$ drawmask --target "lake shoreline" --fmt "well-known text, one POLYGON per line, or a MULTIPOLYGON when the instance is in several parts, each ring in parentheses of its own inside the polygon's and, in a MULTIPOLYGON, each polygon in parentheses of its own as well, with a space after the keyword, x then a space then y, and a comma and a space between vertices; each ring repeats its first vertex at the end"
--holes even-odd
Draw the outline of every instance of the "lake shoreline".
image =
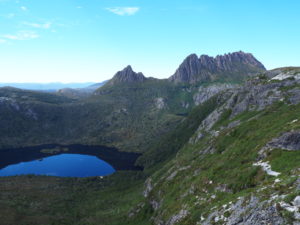
POLYGON ((18 148, 0 149, 0 170, 8 166, 24 162, 29 162, 35 160, 41 160, 48 157, 63 154, 82 154, 87 155, 94 156, 108 163, 117 171, 127 170, 138 171, 142 171, 143 168, 135 165, 136 159, 142 154, 136 153, 121 152, 117 150, 119 149, 103 146, 92 146, 76 144, 71 145, 49 144, 43 145, 18 148))

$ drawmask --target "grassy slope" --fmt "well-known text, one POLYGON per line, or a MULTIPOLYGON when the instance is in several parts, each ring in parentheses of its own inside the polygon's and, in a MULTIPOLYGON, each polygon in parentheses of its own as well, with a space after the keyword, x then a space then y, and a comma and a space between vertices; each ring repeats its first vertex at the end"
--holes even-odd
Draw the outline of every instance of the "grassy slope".
POLYGON ((181 149, 189 139, 195 132, 203 120, 217 107, 217 103, 220 96, 215 96, 204 103, 196 107, 190 112, 189 116, 178 125, 175 129, 171 131, 161 138, 157 140, 154 144, 150 146, 149 150, 142 155, 139 159, 137 163, 147 168, 150 168, 151 171, 156 169, 150 167, 158 167, 167 160, 173 157, 177 153, 179 149, 181 149))
MULTIPOLYGON (((179 224, 195 224, 200 220, 201 216, 206 217, 213 207, 219 208, 230 201, 234 201, 240 196, 249 196, 257 191, 257 195, 263 199, 269 199, 272 194, 294 196, 298 193, 293 185, 299 173, 300 151, 290 152, 278 149, 271 152, 265 161, 270 161, 272 169, 281 173, 279 177, 280 182, 274 184, 275 178, 267 175, 258 167, 254 167, 253 164, 256 160, 259 150, 269 141, 273 138, 278 136, 282 132, 300 128, 300 122, 290 123, 296 119, 300 119, 299 115, 300 105, 294 106, 281 103, 277 103, 262 112, 246 112, 236 118, 242 121, 241 125, 235 128, 223 130, 217 138, 209 136, 199 141, 196 145, 186 144, 180 151, 173 160, 169 161, 164 167, 156 172, 152 177, 155 184, 154 190, 149 198, 158 200, 163 199, 161 207, 159 211, 154 212, 154 215, 166 221, 173 215, 179 212, 183 208, 188 210, 190 215, 183 221, 179 224), (200 152, 206 148, 208 143, 212 143, 216 150, 213 154, 204 155, 200 152), (224 185, 233 193, 222 192, 214 189, 224 185), (165 179, 177 170, 177 175, 172 179, 165 179), (263 191, 259 191, 263 186, 268 187, 263 191), (178 168, 188 168, 181 171, 178 168), (210 198, 215 194, 215 198, 210 198)), ((282 214, 290 220, 283 209, 282 214)))
POLYGON ((95 224, 104 225, 113 225, 122 224, 127 219, 128 213, 132 206, 142 199, 141 190, 141 179, 143 175, 138 172, 121 172, 102 179, 98 178, 89 178, 81 179, 28 176, 0 178, 0 209, 0 225, 21 224, 26 224, 30 225, 39 224, 54 224, 61 225, 65 224, 82 225, 95 224), (124 176, 127 178, 125 181, 124 176))

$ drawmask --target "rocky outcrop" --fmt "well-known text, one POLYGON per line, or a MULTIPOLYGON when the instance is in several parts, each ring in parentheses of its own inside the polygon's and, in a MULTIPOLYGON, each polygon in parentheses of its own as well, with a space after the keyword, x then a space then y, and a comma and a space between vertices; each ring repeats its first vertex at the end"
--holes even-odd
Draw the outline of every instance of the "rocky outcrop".
POLYGON ((300 68, 298 67, 285 67, 283 68, 279 68, 272 70, 266 72, 266 77, 271 78, 271 80, 277 81, 281 81, 287 79, 294 79, 299 80, 300 78, 300 68))
POLYGON ((148 178, 145 183, 145 191, 144 189, 143 195, 144 197, 148 197, 153 188, 152 179, 150 178, 148 178))
POLYGON ((296 196, 294 200, 293 201, 288 203, 284 201, 280 201, 279 204, 280 208, 290 213, 294 220, 293 225, 297 225, 300 224, 300 211, 299 213, 300 205, 300 196, 296 196))
POLYGON ((173 225, 179 222, 183 219, 188 216, 188 211, 183 209, 178 213, 179 214, 174 215, 167 221, 166 225, 173 225))
POLYGON ((272 140, 268 145, 273 148, 285 149, 286 150, 295 151, 300 150, 300 131, 291 131, 293 132, 288 132, 283 134, 279 137, 272 140))
POLYGON ((137 73, 133 71, 131 66, 129 65, 121 71, 117 72, 114 76, 108 83, 109 84, 125 83, 129 83, 142 82, 146 80, 147 78, 141 72, 137 73))
MULTIPOLYGON (((290 131, 292 132, 287 132, 282 134, 281 136, 274 138, 263 147, 258 153, 258 160, 262 160, 266 158, 267 158, 268 154, 274 149, 281 149, 291 151, 299 151, 300 149, 300 131, 290 131)), ((290 123, 294 123, 298 121, 297 118, 296 120, 294 120, 290 123)))
POLYGON ((236 85, 230 84, 214 84, 216 85, 211 85, 207 87, 200 86, 197 92, 197 93, 194 94, 193 98, 195 105, 199 105, 203 103, 212 97, 221 92, 225 90, 231 89, 237 87, 236 85))
MULTIPOLYGON (((231 110, 230 119, 246 111, 260 111, 276 102, 282 102, 286 101, 292 104, 296 104, 300 103, 300 88, 299 90, 300 80, 296 79, 288 79, 277 82, 272 80, 272 78, 284 73, 285 69, 278 69, 264 73, 265 78, 261 79, 256 77, 246 82, 244 86, 222 85, 214 85, 206 87, 200 87, 199 92, 194 95, 195 104, 203 103, 213 96, 219 94, 218 98, 218 102, 226 101, 222 104, 203 120, 196 133, 190 140, 190 143, 195 143, 203 137, 203 131, 212 133, 216 132, 211 130, 215 123, 219 121, 224 112, 231 110)), ((261 152, 259 160, 264 159, 264 151, 274 147, 269 145, 261 152)), ((239 125, 234 123, 227 126, 222 129, 227 129, 239 125)), ((286 72, 289 74, 294 74, 295 77, 298 73, 286 72)), ((298 145, 295 142, 293 146, 298 145)), ((285 139, 289 137, 281 137, 285 139)), ((293 137, 295 140, 295 133, 293 137)), ((297 140, 293 141, 297 142, 297 140)))
POLYGON ((265 71, 265 68, 252 54, 241 52, 242 51, 218 56, 214 58, 206 55, 202 55, 198 58, 196 54, 192 54, 187 57, 179 67, 175 73, 175 74, 170 77, 169 80, 176 83, 187 83, 194 84, 200 82, 206 82, 224 78, 229 78, 238 74, 238 76, 245 76, 258 73, 257 72, 265 71))
POLYGON ((185 166, 187 167, 182 167, 172 172, 166 179, 166 181, 170 181, 180 172, 185 170, 190 169, 190 166, 185 166))
POLYGON ((263 224, 268 225, 266 224, 278 225, 285 224, 285 220, 281 217, 275 205, 271 204, 267 201, 261 201, 257 197, 253 196, 248 200, 244 198, 240 198, 235 204, 224 205, 222 209, 218 211, 213 211, 206 219, 202 218, 204 219, 198 223, 204 225, 209 225, 217 223, 219 224, 234 225, 259 225, 263 224), (223 216, 226 213, 231 215, 228 217, 223 216))
POLYGON ((166 106, 166 104, 165 99, 160 97, 161 98, 157 98, 153 101, 155 101, 155 107, 160 110, 160 109, 164 109, 166 106))

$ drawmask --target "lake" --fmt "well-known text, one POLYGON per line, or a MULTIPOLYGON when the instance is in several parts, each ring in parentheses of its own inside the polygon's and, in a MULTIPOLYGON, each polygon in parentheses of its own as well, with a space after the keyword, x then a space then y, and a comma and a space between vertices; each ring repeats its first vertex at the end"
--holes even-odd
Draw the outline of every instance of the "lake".
POLYGON ((134 153, 120 152, 116 149, 102 146, 95 146, 73 145, 64 146, 60 145, 44 145, 40 146, 12 149, 4 149, 0 150, 0 176, 29 175, 27 174, 54 176, 65 177, 80 177, 103 176, 109 175, 113 173, 117 170, 140 170, 143 168, 135 166, 135 161, 140 154, 134 153))

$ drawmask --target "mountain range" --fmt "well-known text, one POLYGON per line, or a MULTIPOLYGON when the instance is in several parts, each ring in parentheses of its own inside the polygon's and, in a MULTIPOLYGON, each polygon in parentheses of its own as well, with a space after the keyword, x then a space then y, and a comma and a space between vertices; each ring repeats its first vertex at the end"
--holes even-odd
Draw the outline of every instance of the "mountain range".
MULTIPOLYGON (((96 84, 91 82, 81 83, 62 83, 56 82, 58 83, 0 83, 0 87, 12 87, 29 90, 46 91, 52 91, 50 92, 56 91, 63 88, 72 88, 76 89, 83 88, 88 88, 89 86, 98 85, 96 84)), ((99 87, 100 83, 97 87, 99 87)))

